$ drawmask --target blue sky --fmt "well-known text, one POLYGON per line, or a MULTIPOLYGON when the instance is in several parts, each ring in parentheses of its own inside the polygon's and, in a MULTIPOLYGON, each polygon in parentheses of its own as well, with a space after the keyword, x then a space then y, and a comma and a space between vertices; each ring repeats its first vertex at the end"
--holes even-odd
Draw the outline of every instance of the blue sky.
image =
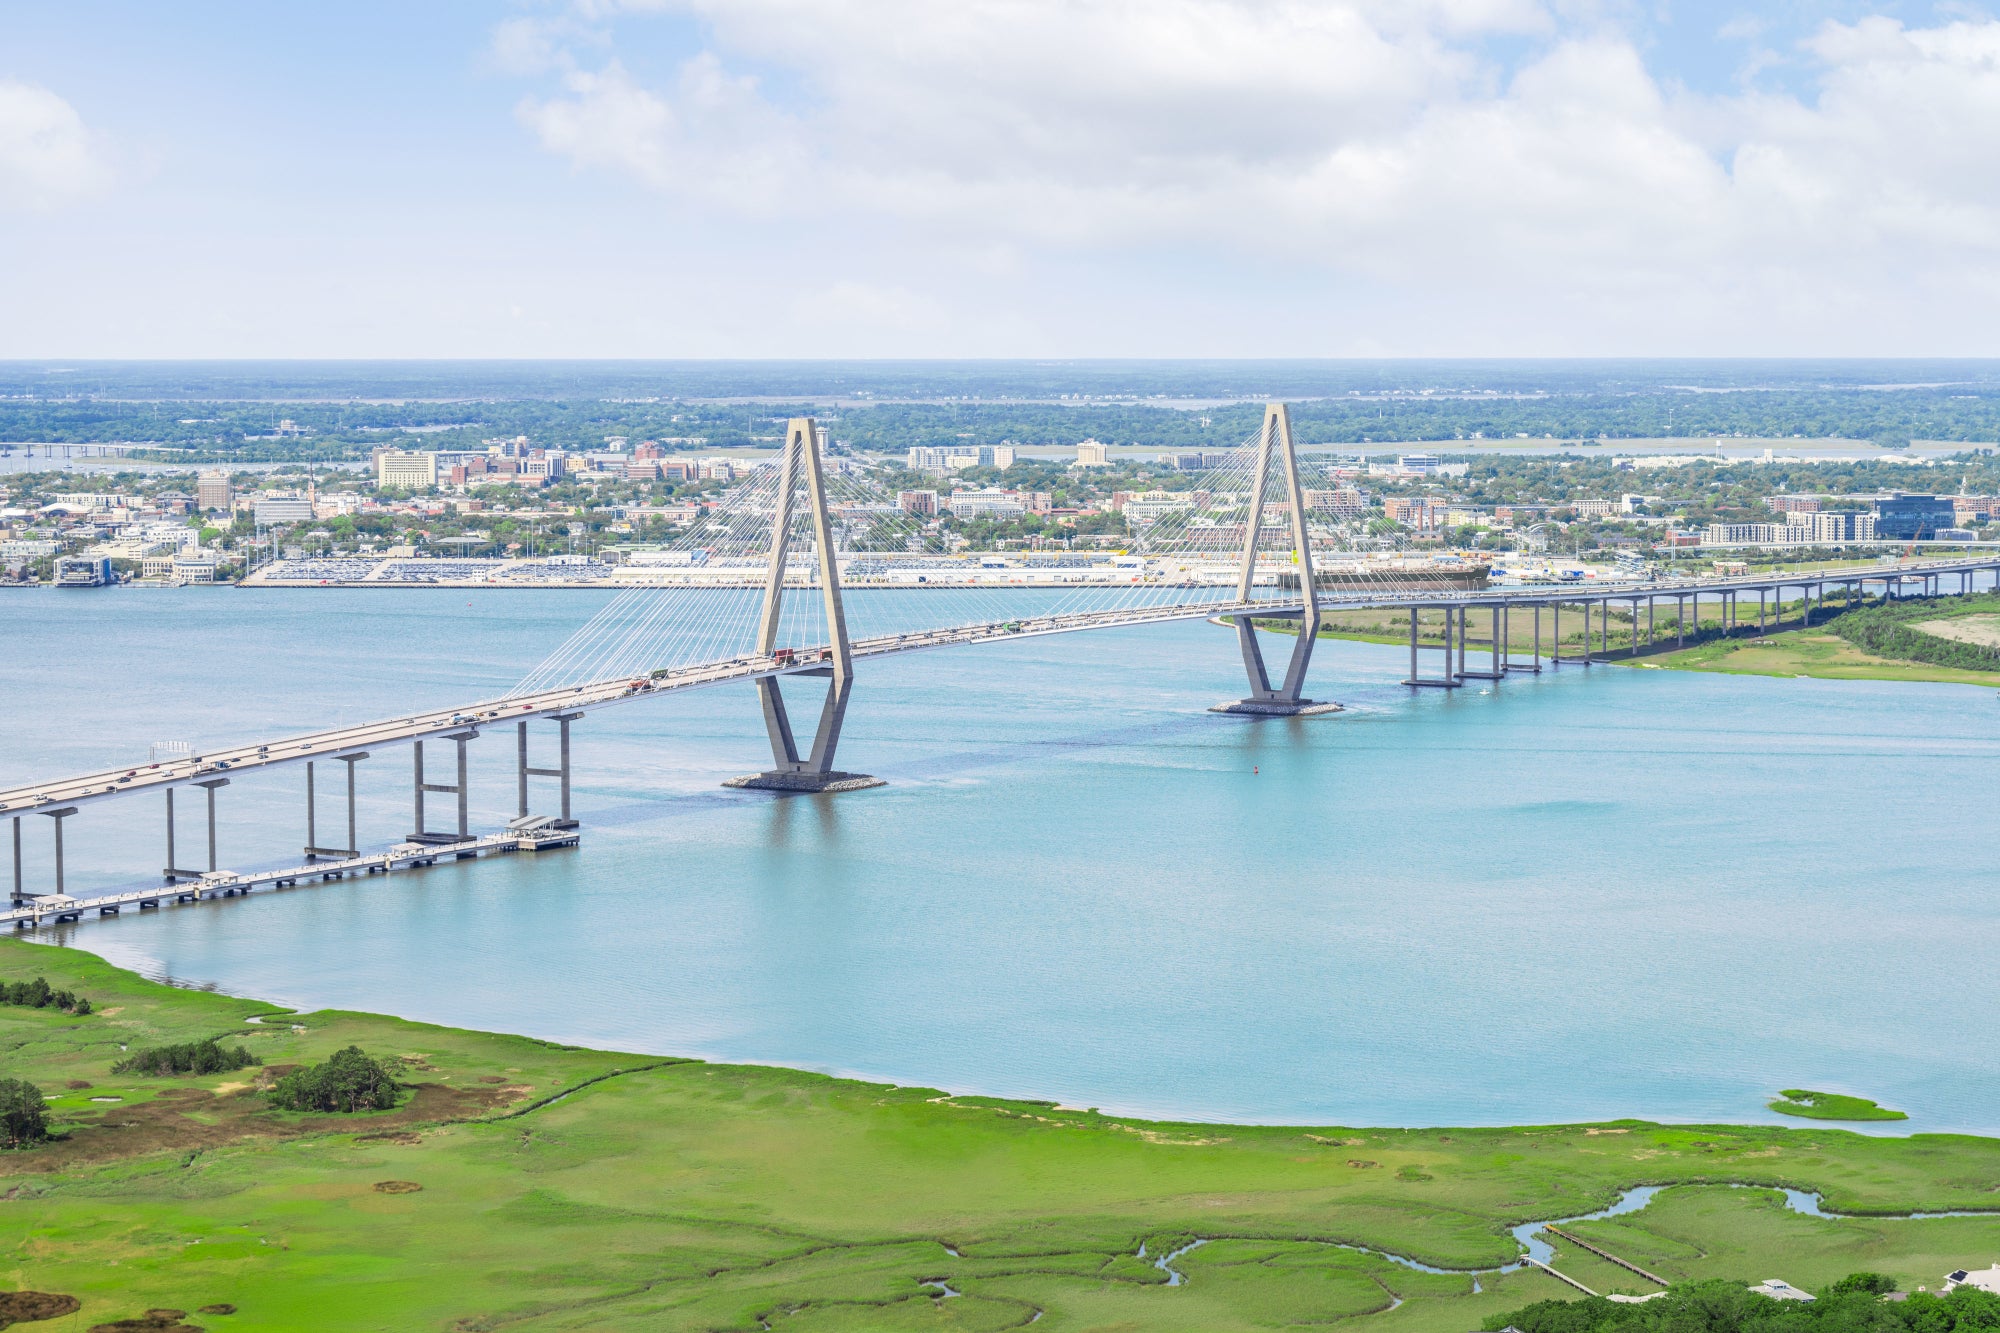
POLYGON ((2000 25, 1970 4, 1548 0, 869 0, 565 0, 512 4, 0 3, 0 356, 1120 356, 2000 354, 1991 308, 2000 282, 2000 25))

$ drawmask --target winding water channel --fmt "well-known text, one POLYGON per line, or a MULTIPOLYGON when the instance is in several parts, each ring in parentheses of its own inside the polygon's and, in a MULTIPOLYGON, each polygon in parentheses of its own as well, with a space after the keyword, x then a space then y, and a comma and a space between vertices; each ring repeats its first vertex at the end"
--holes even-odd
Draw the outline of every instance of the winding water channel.
MULTIPOLYGON (((1472 1269, 1439 1267, 1383 1249, 1336 1242, 1322 1242, 1329 1247, 1379 1257, 1401 1266, 1426 1273, 1472 1275, 1477 1292, 1479 1275, 1515 1272, 1527 1264, 1552 1265, 1556 1250, 1539 1235, 1545 1227, 1597 1220, 1635 1213, 1645 1209, 1659 1192, 1673 1186, 1646 1185, 1627 1189, 1608 1207, 1589 1213, 1521 1224, 1509 1230, 1522 1248, 1522 1257, 1508 1264, 1472 1269)), ((1965 1210, 1859 1215, 1826 1211, 1822 1206, 1822 1195, 1781 1186, 1750 1184, 1733 1184, 1722 1187, 1763 1190, 1780 1194, 1791 1212, 1818 1218, 1866 1217, 1872 1220, 1915 1220, 1973 1216, 2000 1217, 2000 1211, 1965 1210)), ((1168 1286, 1178 1286, 1186 1276, 1168 1265, 1179 1256, 1221 1237, 1202 1237, 1155 1259, 1155 1266, 1168 1274, 1168 1286)), ((1146 1259, 1147 1246, 1142 1242, 1136 1255, 1146 1259)), ((1711 1185, 1690 1185, 1682 1188, 1715 1188, 1711 1185)))

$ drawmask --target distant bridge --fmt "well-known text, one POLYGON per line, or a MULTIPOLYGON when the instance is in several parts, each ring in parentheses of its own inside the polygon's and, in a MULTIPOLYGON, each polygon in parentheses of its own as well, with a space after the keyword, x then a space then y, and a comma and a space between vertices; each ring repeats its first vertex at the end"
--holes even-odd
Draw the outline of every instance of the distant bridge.
MULTIPOLYGON (((1642 607, 1650 643, 1658 603, 1675 602, 1675 635, 1685 636, 1688 606, 1718 605, 1724 630, 1765 624, 1772 605, 1800 596, 1806 623, 1831 588, 1851 595, 1878 584, 1887 597, 1914 584, 1927 595, 1972 591, 1982 577, 2000 586, 2000 555, 1898 565, 1722 577, 1498 588, 1403 585, 1339 588, 1314 575, 1314 543, 1287 411, 1274 403, 1244 461, 1240 549, 1234 582, 977 594, 969 603, 948 591, 909 594, 896 605, 969 614, 960 622, 849 636, 827 479, 811 418, 791 421, 785 452, 746 502, 722 512, 705 550, 761 546, 766 576, 748 643, 742 594, 721 590, 636 590, 624 593, 507 696, 375 722, 306 732, 176 759, 24 784, 0 792, 0 815, 12 817, 14 912, 1 920, 39 917, 22 882, 23 820, 37 814, 53 821, 56 894, 63 893, 63 821, 84 807, 155 790, 166 792, 168 883, 216 873, 216 792, 252 770, 306 764, 308 858, 357 859, 354 766, 385 745, 413 744, 412 843, 430 846, 470 845, 466 746, 488 730, 514 727, 518 815, 530 818, 530 778, 556 779, 560 798, 546 828, 572 831, 570 725, 592 709, 742 680, 756 686, 773 754, 773 767, 728 785, 786 792, 833 792, 880 785, 878 779, 834 767, 857 660, 978 643, 1194 619, 1234 625, 1250 693, 1213 711, 1257 716, 1296 716, 1338 710, 1303 694, 1318 623, 1329 610, 1394 609, 1409 613, 1409 686, 1445 688, 1544 669, 1540 617, 1551 613, 1548 664, 1601 661, 1611 650, 1611 605, 1630 606, 1629 646, 1638 651, 1642 607), (207 813, 206 869, 178 866, 174 795, 202 789, 207 813), (343 765, 346 791, 345 842, 330 846, 318 836, 315 777, 325 762, 343 765), (785 676, 825 679, 828 685, 811 743, 802 750, 779 684, 785 676), (1299 621, 1283 675, 1274 681, 1255 630, 1256 621, 1299 621), (557 723, 558 759, 554 766, 531 766, 529 723, 557 723), (1560 619, 1565 607, 1582 613, 1583 654, 1562 656, 1560 619), (427 779, 425 743, 451 742, 450 783, 427 779), (427 796, 454 796, 457 816, 445 830, 428 825, 427 796), (1512 616, 1533 616, 1531 651, 1525 662, 1513 653, 1512 616), (1422 642, 1419 615, 1425 608, 1444 612, 1442 646, 1422 642), (815 568, 800 587, 790 549, 796 540, 809 549, 815 568), (734 637, 742 650, 723 657, 709 649, 734 637), (1274 531, 1287 540, 1276 553, 1261 544, 1274 531), (810 598, 803 618, 787 592, 810 598), (1598 645, 1589 645, 1594 612, 1598 645)), ((872 607, 899 594, 872 591, 855 595, 872 607)))

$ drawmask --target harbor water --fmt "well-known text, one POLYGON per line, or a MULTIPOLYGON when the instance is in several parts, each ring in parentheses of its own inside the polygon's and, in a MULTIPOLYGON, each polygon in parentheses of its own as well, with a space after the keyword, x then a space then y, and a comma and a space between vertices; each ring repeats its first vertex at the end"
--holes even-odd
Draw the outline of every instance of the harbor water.
MULTIPOLYGON (((1232 634, 1198 622, 1017 641, 864 662, 839 759, 890 784, 840 797, 776 797, 717 785, 769 760, 753 690, 740 684, 593 712, 574 729, 579 847, 78 924, 48 938, 166 978, 298 1006, 355 1008, 619 1049, 757 1062, 1176 1118, 1358 1125, 1526 1123, 1616 1117, 1775 1122, 1765 1103, 1783 1087, 1859 1093, 1912 1114, 1874 1132, 2000 1131, 2000 1074, 1985 1040, 2000 992, 1995 695, 1980 687, 1763 678, 1580 666, 1449 692, 1404 690, 1405 649, 1337 641, 1319 645, 1310 691, 1349 710, 1306 720, 1249 720, 1205 711, 1243 688, 1232 634)), ((216 745, 499 695, 604 602, 594 591, 0 589, 0 784, 143 761, 156 741, 216 745)), ((70 893, 155 883, 165 855, 164 809, 158 795, 87 808, 65 825, 70 893)), ((217 794, 219 865, 234 869, 296 863, 306 835, 303 768, 243 774, 217 794)), ((382 847, 411 829, 410 755, 401 745, 359 765, 361 842, 382 847)), ((490 830, 514 813, 512 727, 472 744, 472 820, 490 830)), ((49 820, 23 820, 28 888, 52 889, 49 820)), ((181 860, 206 844, 198 792, 179 798, 181 860)), ((341 779, 319 773, 321 840, 345 822, 341 779)), ((554 727, 543 726, 534 763, 553 765, 554 727)), ((817 714, 799 680, 794 717, 817 714)))

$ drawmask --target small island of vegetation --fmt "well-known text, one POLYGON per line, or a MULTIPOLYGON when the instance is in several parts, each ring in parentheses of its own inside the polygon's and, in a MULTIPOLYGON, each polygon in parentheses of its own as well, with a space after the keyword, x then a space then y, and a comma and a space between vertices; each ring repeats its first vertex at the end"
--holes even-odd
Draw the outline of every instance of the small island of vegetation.
POLYGON ((1770 1103, 1770 1109, 1784 1114, 1814 1119, 1855 1122, 1903 1120, 1909 1118, 1905 1112, 1883 1107, 1866 1098, 1801 1089, 1782 1090, 1781 1099, 1770 1103))

